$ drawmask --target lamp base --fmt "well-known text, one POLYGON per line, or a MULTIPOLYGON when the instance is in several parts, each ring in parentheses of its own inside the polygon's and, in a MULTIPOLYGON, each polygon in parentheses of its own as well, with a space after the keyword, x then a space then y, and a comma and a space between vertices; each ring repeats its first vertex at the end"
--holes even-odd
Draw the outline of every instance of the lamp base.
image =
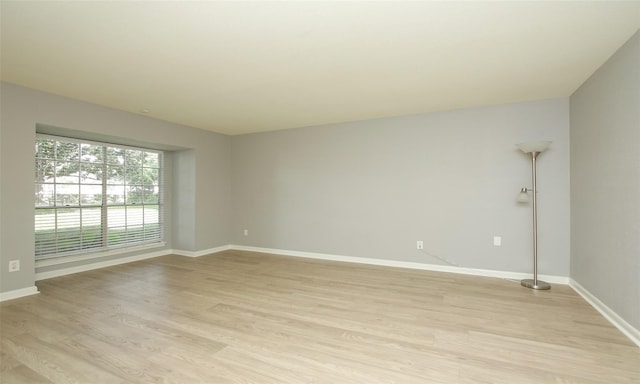
POLYGON ((532 279, 525 279, 520 281, 522 286, 536 290, 548 290, 551 288, 550 284, 541 280, 537 280, 537 284, 534 283, 536 282, 532 279))

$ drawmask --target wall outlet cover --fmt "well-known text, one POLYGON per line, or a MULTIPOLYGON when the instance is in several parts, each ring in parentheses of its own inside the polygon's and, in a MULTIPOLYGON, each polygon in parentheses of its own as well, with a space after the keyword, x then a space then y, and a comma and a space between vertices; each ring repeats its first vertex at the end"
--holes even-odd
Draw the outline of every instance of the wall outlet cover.
POLYGON ((10 260, 9 263, 9 272, 16 272, 20 270, 20 260, 10 260))

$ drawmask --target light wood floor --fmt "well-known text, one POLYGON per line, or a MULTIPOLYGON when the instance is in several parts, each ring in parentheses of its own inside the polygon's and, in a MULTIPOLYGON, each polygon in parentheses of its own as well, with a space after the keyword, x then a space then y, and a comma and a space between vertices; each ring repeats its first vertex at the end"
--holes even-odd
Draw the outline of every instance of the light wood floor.
POLYGON ((37 282, 41 294, 1 303, 0 383, 361 383, 512 383, 640 383, 640 350, 568 287, 555 284, 551 291, 537 292, 522 287, 516 282, 498 279, 303 259, 228 250, 215 255, 196 258, 169 256, 37 282))

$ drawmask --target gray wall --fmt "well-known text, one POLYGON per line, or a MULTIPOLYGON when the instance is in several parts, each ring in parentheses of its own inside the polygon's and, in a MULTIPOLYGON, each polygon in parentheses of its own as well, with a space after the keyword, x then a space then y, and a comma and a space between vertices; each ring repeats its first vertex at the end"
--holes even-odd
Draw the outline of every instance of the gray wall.
POLYGON ((506 271, 532 272, 531 207, 514 203, 520 187, 530 185, 530 158, 518 151, 514 144, 524 141, 544 139, 553 140, 552 148, 539 157, 539 273, 569 276, 569 108, 566 98, 491 107, 296 129, 232 137, 233 223, 234 244, 289 250, 426 263, 443 264, 436 256, 447 259, 459 266, 506 271), (493 247, 493 235, 503 236, 503 247, 493 247), (416 240, 425 241, 425 252, 416 250, 416 240), (243 229, 249 229, 249 236, 243 236, 243 229))
POLYGON ((184 149, 167 156, 167 193, 170 198, 167 202, 166 232, 167 248, 177 248, 191 251, 207 249, 228 244, 230 240, 228 226, 230 219, 230 138, 226 136, 152 119, 144 116, 118 111, 33 90, 1 82, 0 159, 1 174, 0 201, 0 240, 0 293, 32 286, 34 282, 33 215, 33 186, 34 164, 33 155, 36 123, 82 132, 83 136, 96 138, 105 137, 119 141, 125 140, 130 143, 149 145, 162 149, 184 149), (21 271, 12 273, 7 272, 8 260, 21 260, 21 271))
POLYGON ((570 97, 571 135, 571 277, 588 290, 635 328, 640 330, 640 33, 636 33, 621 49, 570 97))
POLYGON ((196 207, 194 198, 196 191, 195 174, 196 170, 195 166, 196 160, 194 150, 184 150, 173 153, 173 167, 179 171, 174 173, 173 184, 169 187, 174 190, 183 192, 174 194, 173 204, 174 210, 173 214, 174 226, 173 246, 177 249, 192 251, 196 250, 196 231, 195 224, 196 207))

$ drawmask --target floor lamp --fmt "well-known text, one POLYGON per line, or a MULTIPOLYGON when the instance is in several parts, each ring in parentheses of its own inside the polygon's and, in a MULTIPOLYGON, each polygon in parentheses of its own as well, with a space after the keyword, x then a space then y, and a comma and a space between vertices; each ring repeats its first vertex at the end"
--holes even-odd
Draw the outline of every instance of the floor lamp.
POLYGON ((539 154, 546 150, 550 145, 552 141, 536 141, 517 144, 517 146, 521 151, 530 155, 531 156, 532 172, 532 188, 530 189, 524 187, 522 188, 518 197, 518 202, 523 203, 528 202, 528 191, 532 192, 533 229, 533 279, 527 279, 521 280, 521 285, 525 287, 537 290, 546 290, 550 289, 550 284, 544 281, 538 280, 537 275, 537 197, 536 174, 536 160, 539 154))

